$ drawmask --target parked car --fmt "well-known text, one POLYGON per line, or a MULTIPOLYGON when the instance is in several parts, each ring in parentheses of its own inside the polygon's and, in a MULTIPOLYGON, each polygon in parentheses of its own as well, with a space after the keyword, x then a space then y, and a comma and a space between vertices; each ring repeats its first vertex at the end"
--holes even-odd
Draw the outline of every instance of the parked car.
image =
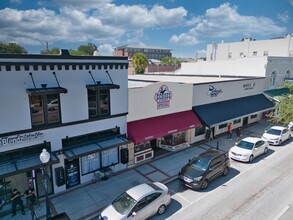
POLYGON ((260 138, 254 137, 246 137, 238 142, 238 143, 229 150, 229 157, 232 159, 245 162, 251 162, 254 158, 267 153, 268 151, 269 144, 264 140, 260 138))
POLYGON ((189 187, 193 189, 206 189, 209 183, 217 177, 222 175, 225 176, 229 173, 230 165, 230 161, 228 157, 227 153, 217 150, 210 149, 202 153, 195 157, 191 160, 183 167, 179 173, 179 180, 184 184, 189 187))
POLYGON ((60 100, 56 99, 54 100, 53 100, 47 104, 47 107, 48 111, 54 111, 59 108, 59 101, 60 100))
POLYGON ((157 182, 147 183, 141 184, 130 189, 123 193, 114 200, 111 205, 110 205, 104 209, 98 219, 105 220, 119 220, 132 219, 130 220, 146 219, 156 214, 160 215, 164 213, 166 209, 170 202, 170 193, 168 189, 164 184, 157 182))
POLYGON ((274 126, 265 131, 266 132, 262 135, 262 139, 267 141, 269 144, 274 145, 279 145, 283 142, 290 139, 291 137, 291 133, 288 128, 280 126, 274 126))

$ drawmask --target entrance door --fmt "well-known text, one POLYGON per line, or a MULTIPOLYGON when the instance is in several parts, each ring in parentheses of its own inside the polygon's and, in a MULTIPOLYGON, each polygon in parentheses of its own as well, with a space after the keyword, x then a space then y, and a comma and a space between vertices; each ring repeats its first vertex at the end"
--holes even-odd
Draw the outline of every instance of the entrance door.
POLYGON ((247 125, 248 123, 248 117, 244 117, 243 120, 243 126, 247 125))
POLYGON ((69 188, 77 185, 80 184, 80 180, 79 165, 79 159, 75 159, 70 161, 69 160, 65 160, 65 164, 66 182, 66 187, 69 188))

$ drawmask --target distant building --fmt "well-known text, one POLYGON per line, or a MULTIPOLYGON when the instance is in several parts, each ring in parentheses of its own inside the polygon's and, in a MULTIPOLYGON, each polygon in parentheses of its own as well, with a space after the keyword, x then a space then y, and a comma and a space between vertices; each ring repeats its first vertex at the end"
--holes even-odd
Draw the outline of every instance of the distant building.
POLYGON ((127 59, 132 59, 133 55, 136 53, 143 53, 147 58, 148 59, 153 59, 160 60, 164 57, 172 57, 171 49, 164 48, 158 47, 145 46, 133 45, 124 45, 126 46, 122 46, 115 48, 114 55, 117 56, 125 56, 129 58, 127 59))
POLYGON ((257 40, 250 38, 243 38, 240 42, 224 43, 224 41, 218 44, 214 43, 207 45, 207 61, 224 60, 240 58, 249 57, 264 57, 268 56, 289 57, 293 57, 293 35, 291 34, 286 35, 288 36, 266 40, 257 40))

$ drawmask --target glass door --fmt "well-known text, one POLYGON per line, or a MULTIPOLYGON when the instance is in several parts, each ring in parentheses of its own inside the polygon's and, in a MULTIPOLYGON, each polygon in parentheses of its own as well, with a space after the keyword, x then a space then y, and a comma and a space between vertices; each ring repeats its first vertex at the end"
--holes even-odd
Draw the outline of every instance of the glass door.
POLYGON ((69 161, 70 160, 65 160, 65 164, 66 182, 66 187, 69 188, 70 188, 79 184, 80 184, 80 180, 79 163, 79 158, 69 161))

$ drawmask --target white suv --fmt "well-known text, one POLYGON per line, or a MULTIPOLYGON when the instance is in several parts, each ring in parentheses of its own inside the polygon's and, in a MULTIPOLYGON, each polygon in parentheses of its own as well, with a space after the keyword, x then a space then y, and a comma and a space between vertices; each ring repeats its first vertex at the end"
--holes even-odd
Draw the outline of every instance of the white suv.
POLYGON ((279 145, 283 142, 290 139, 291 137, 291 133, 288 128, 280 126, 274 126, 265 131, 266 132, 262 135, 262 139, 267 141, 269 144, 274 145, 279 145))

